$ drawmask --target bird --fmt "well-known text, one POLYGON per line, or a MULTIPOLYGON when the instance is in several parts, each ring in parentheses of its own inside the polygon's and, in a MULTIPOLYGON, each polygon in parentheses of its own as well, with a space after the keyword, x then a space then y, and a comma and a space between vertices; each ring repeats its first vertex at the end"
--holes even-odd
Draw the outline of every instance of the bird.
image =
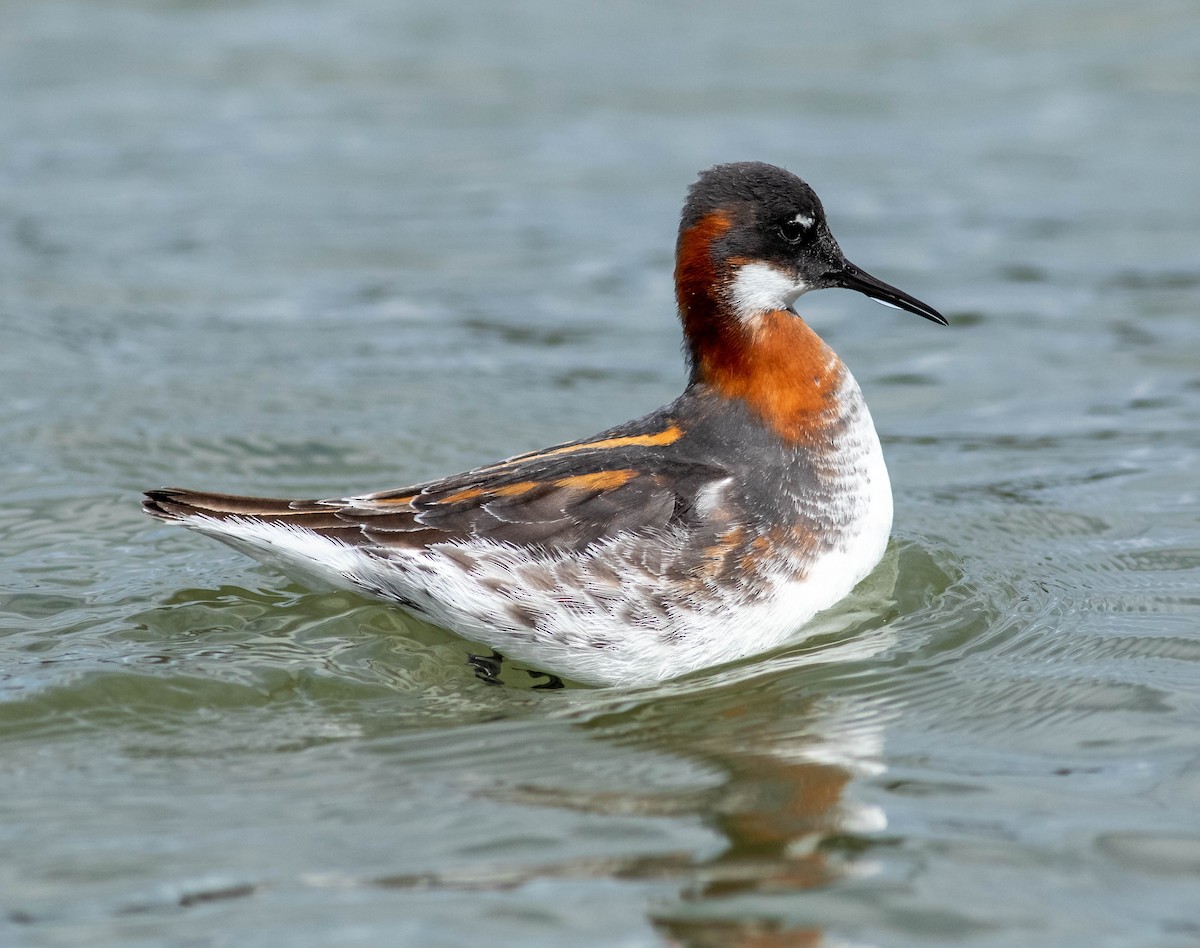
POLYGON ((755 655, 800 638, 805 622, 845 597, 883 558, 894 518, 891 488, 877 432, 859 386, 840 358, 795 311, 795 301, 807 291, 842 287, 941 325, 949 325, 939 311, 849 263, 830 230, 822 203, 807 182, 783 168, 760 162, 735 162, 703 170, 687 192, 677 236, 674 277, 688 376, 681 396, 644 416, 593 435, 404 488, 332 499, 300 500, 251 497, 168 488, 147 491, 142 505, 149 514, 223 541, 315 589, 349 589, 383 601, 552 676, 598 686, 649 684, 755 655))

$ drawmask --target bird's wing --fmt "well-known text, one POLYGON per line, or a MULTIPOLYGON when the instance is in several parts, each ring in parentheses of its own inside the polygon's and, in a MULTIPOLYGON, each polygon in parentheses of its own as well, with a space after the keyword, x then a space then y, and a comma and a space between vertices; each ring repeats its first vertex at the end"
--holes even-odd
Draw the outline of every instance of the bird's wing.
POLYGON ((448 542, 478 539, 553 550, 579 549, 625 532, 664 530, 694 516, 696 499, 729 476, 722 467, 688 458, 674 447, 684 434, 676 424, 653 425, 625 426, 592 439, 557 446, 442 479, 407 488, 355 497, 314 501, 296 501, 228 496, 168 488, 147 493, 146 510, 163 519, 188 522, 201 517, 211 529, 224 519, 239 523, 254 521, 302 529, 381 553, 448 542))

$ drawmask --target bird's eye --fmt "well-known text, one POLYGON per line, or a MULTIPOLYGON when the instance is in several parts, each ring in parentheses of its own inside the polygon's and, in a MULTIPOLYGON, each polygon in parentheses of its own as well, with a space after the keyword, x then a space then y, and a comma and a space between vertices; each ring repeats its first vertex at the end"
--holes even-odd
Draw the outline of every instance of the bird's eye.
POLYGON ((782 221, 778 227, 780 235, 790 244, 799 244, 808 233, 813 223, 813 218, 798 213, 795 217, 782 221))

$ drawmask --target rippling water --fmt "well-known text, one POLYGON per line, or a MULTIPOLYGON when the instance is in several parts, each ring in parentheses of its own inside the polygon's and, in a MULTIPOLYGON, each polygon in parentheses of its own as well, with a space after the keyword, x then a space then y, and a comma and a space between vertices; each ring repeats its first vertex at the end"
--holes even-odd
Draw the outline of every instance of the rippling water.
POLYGON ((146 3, 48 1, 0 6, 0 943, 18 945, 238 944, 1193 945, 1200 937, 1200 296, 1200 8, 1183 0, 804 5, 636 4, 146 3), (882 434, 897 495, 896 536, 884 564, 797 647, 652 688, 539 690, 523 671, 487 687, 464 665, 469 643, 361 598, 309 593, 210 541, 151 523, 137 511, 138 490, 171 482, 248 493, 319 496, 394 486, 598 430, 669 400, 683 384, 669 275, 678 204, 698 168, 747 157, 785 164, 814 183, 850 258, 947 312, 949 331, 836 292, 803 298, 804 311, 859 376, 882 434))

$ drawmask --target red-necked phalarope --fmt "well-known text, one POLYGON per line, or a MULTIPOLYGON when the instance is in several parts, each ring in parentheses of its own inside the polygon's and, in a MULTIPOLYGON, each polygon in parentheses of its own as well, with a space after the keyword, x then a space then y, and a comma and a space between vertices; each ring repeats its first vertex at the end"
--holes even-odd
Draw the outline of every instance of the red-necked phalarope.
POLYGON ((843 598, 882 558, 892 522, 892 495, 879 441, 860 389, 844 364, 791 307, 808 290, 840 286, 945 325, 938 311, 848 263, 828 228, 821 201, 805 182, 779 167, 750 162, 720 165, 702 173, 688 193, 677 240, 675 282, 691 374, 686 389, 674 402, 648 415, 592 436, 412 487, 332 500, 267 499, 168 489, 147 492, 146 511, 206 533, 309 583, 353 589, 401 606, 414 614, 544 670, 591 683, 632 683, 668 678, 784 643, 809 618, 843 598))

